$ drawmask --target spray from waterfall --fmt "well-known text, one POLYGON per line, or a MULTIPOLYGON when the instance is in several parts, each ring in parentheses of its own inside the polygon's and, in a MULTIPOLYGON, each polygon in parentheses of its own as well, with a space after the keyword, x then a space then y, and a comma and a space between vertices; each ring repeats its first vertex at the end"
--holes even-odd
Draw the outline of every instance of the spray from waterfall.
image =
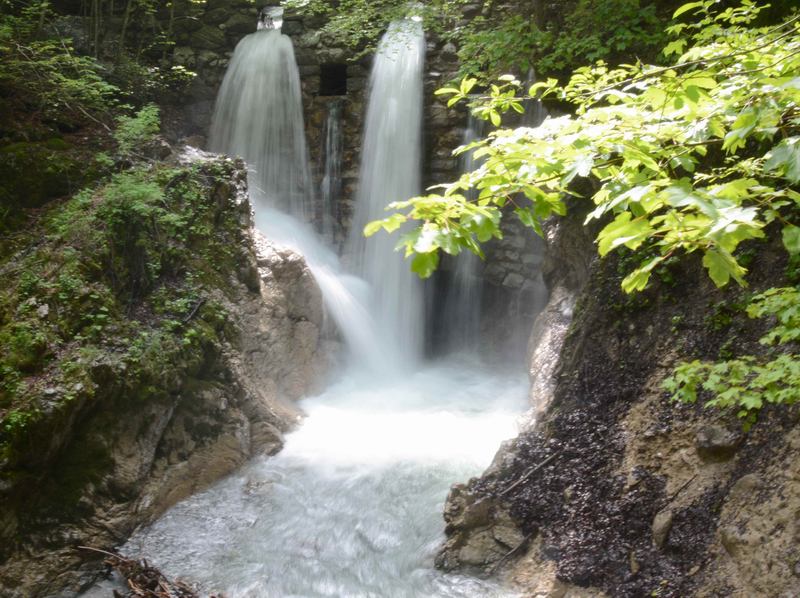
POLYGON ((335 321, 357 362, 370 370, 384 367, 382 341, 377 333, 373 316, 366 307, 366 290, 363 282, 341 270, 337 256, 327 248, 308 223, 313 214, 310 191, 311 183, 304 129, 299 77, 291 40, 279 31, 282 14, 273 10, 262 13, 259 19, 259 30, 245 37, 237 46, 218 95, 212 124, 210 145, 213 150, 243 157, 250 168, 248 179, 257 228, 271 241, 290 248, 303 255, 322 292, 328 312, 335 321))
POLYGON ((380 233, 368 239, 363 237, 363 228, 368 222, 385 217, 387 204, 417 195, 420 190, 422 100, 422 79, 425 54, 425 39, 421 24, 410 19, 393 23, 380 41, 371 74, 369 98, 362 149, 362 157, 355 211, 348 243, 348 253, 352 258, 355 273, 369 283, 372 293, 370 304, 380 335, 392 343, 394 352, 386 358, 395 363, 413 363, 422 351, 424 322, 422 285, 401 254, 395 251, 397 236, 380 233))
POLYGON ((310 223, 297 217, 309 213, 302 117, 296 89, 267 81, 296 81, 297 69, 290 57, 291 43, 273 29, 281 17, 267 8, 258 21, 263 29, 240 43, 218 99, 211 145, 216 149, 244 156, 250 164, 256 226, 273 242, 302 252, 322 291, 326 304, 362 368, 349 368, 339 380, 319 396, 306 399, 302 407, 308 416, 298 430, 286 436, 286 447, 276 457, 260 457, 207 490, 179 504, 153 525, 140 529, 123 549, 125 553, 146 555, 173 576, 192 576, 207 590, 221 588, 227 596, 390 596, 394 598, 509 598, 517 595, 491 582, 433 569, 434 551, 444 538, 441 505, 453 481, 476 475, 488 465, 499 441, 515 434, 515 416, 525 405, 525 377, 501 372, 467 355, 390 377, 397 360, 386 344, 413 358, 422 338, 422 295, 419 281, 394 249, 395 238, 362 239, 363 223, 384 215, 384 205, 419 193, 423 34, 417 22, 393 24, 376 57, 365 134, 357 215, 349 245, 362 278, 343 273, 335 253, 326 247, 310 223), (284 57, 280 62, 267 55, 270 51, 284 57))

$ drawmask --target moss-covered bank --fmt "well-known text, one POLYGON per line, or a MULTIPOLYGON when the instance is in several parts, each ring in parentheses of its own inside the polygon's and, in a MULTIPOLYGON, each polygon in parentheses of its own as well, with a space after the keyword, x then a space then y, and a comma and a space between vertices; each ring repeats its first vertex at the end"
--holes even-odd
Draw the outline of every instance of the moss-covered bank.
POLYGON ((0 594, 14 596, 43 596, 78 589, 99 566, 77 546, 111 547, 123 541, 135 526, 240 465, 251 453, 279 451, 283 432, 293 424, 298 412, 288 401, 308 390, 322 368, 317 353, 322 316, 320 296, 301 258, 254 241, 243 163, 196 152, 193 159, 174 156, 163 162, 145 162, 67 200, 49 206, 36 225, 13 238, 14 251, 2 258, 4 286, 0 291, 0 341, 5 349, 0 359, 0 594))

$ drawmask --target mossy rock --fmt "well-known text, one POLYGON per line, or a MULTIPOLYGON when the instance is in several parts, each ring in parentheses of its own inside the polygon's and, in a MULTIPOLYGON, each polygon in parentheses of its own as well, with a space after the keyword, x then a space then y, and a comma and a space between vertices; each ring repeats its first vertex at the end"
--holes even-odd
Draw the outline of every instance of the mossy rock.
POLYGON ((51 199, 66 195, 78 188, 85 180, 85 165, 69 151, 70 145, 61 138, 53 138, 42 142, 19 142, 0 148, 0 205, 12 208, 39 208, 51 199))

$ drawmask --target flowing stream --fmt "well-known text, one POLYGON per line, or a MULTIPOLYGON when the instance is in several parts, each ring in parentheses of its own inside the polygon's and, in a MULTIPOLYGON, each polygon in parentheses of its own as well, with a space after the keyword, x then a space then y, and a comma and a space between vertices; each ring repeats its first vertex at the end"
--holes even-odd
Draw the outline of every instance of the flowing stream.
POLYGON ((308 418, 286 438, 285 448, 275 457, 257 459, 209 489, 174 506, 154 524, 137 532, 121 550, 128 555, 142 555, 169 575, 196 580, 206 591, 223 591, 227 597, 363 597, 378 598, 511 596, 509 592, 487 581, 442 573, 433 568, 434 554, 443 537, 442 508, 450 485, 480 473, 490 462, 501 441, 515 435, 517 415, 525 409, 527 380, 521 371, 500 371, 464 354, 423 365, 418 364, 423 323, 421 286, 400 254, 394 252, 395 236, 364 240, 358 235, 365 221, 382 216, 385 203, 410 197, 419 191, 422 62, 425 43, 420 23, 408 21, 393 25, 380 44, 372 76, 355 229, 349 244, 356 274, 346 273, 337 256, 300 217, 309 214, 305 154, 297 70, 289 39, 268 27, 275 19, 262 17, 265 29, 244 38, 236 50, 218 98, 211 139, 213 148, 248 159, 257 226, 272 241, 301 251, 320 286, 328 313, 334 318, 352 356, 348 366, 324 392, 300 403, 308 418), (271 80, 288 82, 281 97, 271 80))
POLYGON ((424 367, 412 375, 380 382, 372 376, 351 372, 318 396, 301 403, 309 417, 299 430, 288 436, 284 450, 273 458, 260 458, 207 491, 180 503, 152 526, 133 537, 122 552, 143 555, 169 573, 198 581, 207 589, 223 590, 228 597, 353 597, 388 598, 509 596, 491 583, 457 575, 446 575, 433 569, 433 554, 443 538, 442 507, 449 485, 482 471, 503 439, 515 435, 515 418, 525 405, 526 377, 497 374, 475 362, 450 361, 424 367))

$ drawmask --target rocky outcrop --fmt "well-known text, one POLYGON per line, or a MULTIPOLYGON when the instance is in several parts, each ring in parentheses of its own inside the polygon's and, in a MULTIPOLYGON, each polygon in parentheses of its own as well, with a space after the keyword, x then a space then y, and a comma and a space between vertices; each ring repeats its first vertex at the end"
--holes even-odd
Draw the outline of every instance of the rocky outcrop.
POLYGON ((195 352, 188 350, 181 356, 163 355, 163 374, 154 378, 133 375, 130 365, 109 355, 99 355, 92 371, 93 398, 65 403, 69 410, 53 411, 54 422, 43 418, 38 427, 58 431, 44 452, 41 446, 17 447, 14 456, 0 465, 0 595, 14 597, 74 595, 101 567, 96 555, 78 547, 110 548, 123 542, 136 526, 152 520, 177 502, 234 470, 253 455, 275 453, 283 446, 283 435, 301 416, 293 401, 314 389, 326 367, 319 336, 322 325, 322 298, 301 256, 275 246, 250 229, 250 208, 246 193, 246 174, 240 161, 232 178, 220 178, 218 165, 223 158, 194 153, 193 160, 208 162, 206 175, 218 222, 239 221, 244 246, 237 268, 224 280, 210 286, 204 301, 215 308, 196 316, 215 326, 212 336, 195 352))
MULTIPOLYGON (((764 409, 752 429, 746 432, 736 417, 705 410, 701 406, 670 403, 659 385, 680 358, 717 359, 735 340, 738 350, 757 353, 762 324, 735 313, 741 290, 716 291, 698 266, 683 264, 660 273, 650 289, 638 296, 625 296, 619 289, 620 273, 625 271, 625 261, 614 258, 593 262, 585 288, 581 291, 553 376, 538 377, 548 366, 533 343, 536 420, 499 452, 492 466, 480 477, 453 488, 446 505, 447 540, 437 560, 440 567, 500 575, 518 587, 524 596, 550 597, 579 596, 681 596, 788 597, 800 593, 797 557, 799 482, 797 409, 764 409), (707 318, 710 296, 726 318, 707 318)), ((756 290, 780 280, 785 262, 777 246, 762 246, 750 267, 751 283, 756 290)), ((561 294, 554 289, 550 309, 561 294)))
MULTIPOLYGON (((533 430, 537 421, 548 409, 555 393, 560 354, 571 323, 578 294, 586 282, 593 253, 591 238, 577 218, 550 220, 545 227, 544 250, 538 250, 536 269, 546 281, 550 291, 547 303, 536 315, 529 337, 527 359, 530 383, 530 409, 526 415, 523 435, 533 430)), ((448 539, 437 557, 437 566, 449 570, 465 568, 477 574, 495 574, 508 562, 512 562, 525 553, 534 534, 524 534, 512 517, 503 497, 536 472, 545 463, 531 469, 508 488, 496 488, 494 493, 475 493, 470 484, 454 484, 448 498, 444 514, 448 539)), ((494 476, 512 466, 516 449, 516 441, 509 441, 500 449, 484 477, 494 476)), ((505 326, 521 319, 504 315, 505 326)), ((505 328, 502 335, 507 338, 514 333, 505 328)))

